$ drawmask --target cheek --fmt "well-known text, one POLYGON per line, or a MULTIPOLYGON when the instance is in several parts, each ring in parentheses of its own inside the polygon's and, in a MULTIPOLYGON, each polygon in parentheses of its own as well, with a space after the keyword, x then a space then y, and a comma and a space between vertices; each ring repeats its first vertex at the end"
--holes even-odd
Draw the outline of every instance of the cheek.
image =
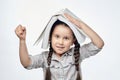
POLYGON ((72 46, 74 44, 75 40, 73 40, 75 39, 71 40, 71 42, 70 42, 72 46))
POLYGON ((71 42, 71 47, 74 43, 75 42, 71 42))
POLYGON ((54 38, 51 39, 54 44, 57 40, 54 38))
POLYGON ((55 45, 57 42, 57 40, 53 38, 51 40, 52 45, 55 45))
POLYGON ((73 45, 73 41, 66 43, 67 47, 68 45, 69 47, 73 45))

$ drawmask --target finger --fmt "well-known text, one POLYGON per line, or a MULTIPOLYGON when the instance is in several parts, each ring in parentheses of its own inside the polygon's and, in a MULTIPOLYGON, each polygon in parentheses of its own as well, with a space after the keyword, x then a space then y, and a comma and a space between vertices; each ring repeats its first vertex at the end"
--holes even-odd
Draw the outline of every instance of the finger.
POLYGON ((67 18, 71 18, 71 16, 69 14, 65 13, 64 14, 67 18))
POLYGON ((22 26, 23 25, 18 25, 15 30, 15 32, 21 31, 20 30, 22 26))
POLYGON ((26 28, 24 26, 20 25, 18 27, 18 32, 22 33, 26 31, 26 28))
POLYGON ((18 25, 17 30, 19 30, 17 31, 22 30, 22 25, 18 25))
POLYGON ((22 30, 25 31, 26 31, 26 27, 22 27, 22 30))
POLYGON ((15 32, 17 35, 21 35, 22 34, 24 30, 21 28, 23 28, 22 25, 18 25, 15 31, 15 32))
POLYGON ((73 22, 73 20, 74 20, 72 16, 66 13, 64 13, 65 17, 70 21, 73 22))

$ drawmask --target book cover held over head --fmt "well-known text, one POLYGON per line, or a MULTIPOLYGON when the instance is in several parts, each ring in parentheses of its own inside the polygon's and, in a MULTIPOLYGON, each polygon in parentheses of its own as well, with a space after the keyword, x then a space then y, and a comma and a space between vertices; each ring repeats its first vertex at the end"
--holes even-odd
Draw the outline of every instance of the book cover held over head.
POLYGON ((42 43, 41 48, 46 49, 48 48, 49 44, 49 37, 52 25, 58 20, 59 20, 65 23, 70 27, 74 34, 76 38, 80 44, 85 41, 86 35, 86 34, 75 25, 68 20, 64 15, 64 13, 66 13, 79 20, 81 20, 76 16, 71 12, 71 11, 67 9, 62 9, 64 10, 61 10, 53 15, 48 22, 46 26, 38 38, 34 44, 38 44, 42 39, 42 43))

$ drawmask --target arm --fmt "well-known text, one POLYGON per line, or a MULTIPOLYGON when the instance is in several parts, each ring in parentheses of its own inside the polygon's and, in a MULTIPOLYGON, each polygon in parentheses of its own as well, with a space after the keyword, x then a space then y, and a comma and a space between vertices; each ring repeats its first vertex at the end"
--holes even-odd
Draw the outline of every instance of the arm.
POLYGON ((73 17, 66 13, 64 14, 68 19, 69 20, 78 27, 82 30, 85 32, 83 33, 86 33, 91 40, 98 48, 102 48, 104 46, 104 42, 99 35, 86 24, 83 22, 74 18, 73 17))
POLYGON ((31 61, 28 54, 26 43, 26 38, 25 40, 26 36, 26 28, 21 25, 17 26, 17 28, 15 30, 15 32, 19 39, 19 53, 21 64, 25 67, 29 66, 31 63, 31 61))

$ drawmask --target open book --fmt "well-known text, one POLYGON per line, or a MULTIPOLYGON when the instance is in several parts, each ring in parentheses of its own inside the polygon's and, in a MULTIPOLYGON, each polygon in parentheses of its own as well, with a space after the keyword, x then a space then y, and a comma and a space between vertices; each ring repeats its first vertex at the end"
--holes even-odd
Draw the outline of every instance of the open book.
POLYGON ((80 43, 84 42, 86 37, 84 32, 81 31, 83 30, 81 30, 75 25, 68 20, 64 15, 64 13, 66 13, 77 19, 80 19, 71 12, 67 9, 64 9, 58 12, 52 16, 44 29, 36 41, 35 44, 38 44, 42 39, 42 44, 41 48, 46 49, 48 48, 49 44, 49 37, 52 25, 58 20, 59 20, 65 23, 70 27, 74 34, 79 43, 80 43))

